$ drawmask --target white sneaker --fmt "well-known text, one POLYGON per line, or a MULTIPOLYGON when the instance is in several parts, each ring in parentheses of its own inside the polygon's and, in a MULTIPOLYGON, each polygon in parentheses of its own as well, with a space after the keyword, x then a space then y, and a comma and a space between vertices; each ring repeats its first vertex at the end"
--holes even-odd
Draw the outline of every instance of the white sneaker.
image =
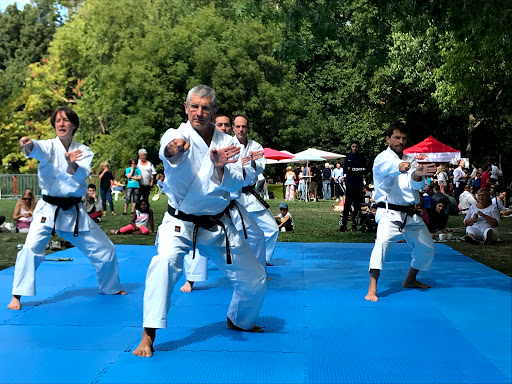
POLYGON ((339 198, 338 199, 337 197, 336 202, 339 202, 339 198))

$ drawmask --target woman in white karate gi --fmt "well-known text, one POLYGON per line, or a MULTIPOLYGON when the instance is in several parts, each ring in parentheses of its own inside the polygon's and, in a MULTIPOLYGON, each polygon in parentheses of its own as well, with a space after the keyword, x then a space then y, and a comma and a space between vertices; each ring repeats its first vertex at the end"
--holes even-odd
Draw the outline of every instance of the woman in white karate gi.
POLYGON ((25 156, 39 161, 38 172, 40 189, 42 196, 35 208, 31 225, 24 246, 17 256, 13 284, 12 299, 7 308, 15 310, 21 309, 20 296, 32 296, 36 294, 35 285, 35 272, 45 257, 46 246, 53 232, 70 242, 87 256, 95 268, 100 291, 105 294, 126 294, 121 288, 118 271, 118 263, 114 245, 101 229, 95 224, 82 207, 81 198, 86 193, 87 187, 86 179, 90 172, 93 153, 87 146, 73 141, 73 136, 79 125, 79 118, 70 107, 59 107, 53 113, 50 120, 56 132, 57 138, 46 140, 34 140, 24 136, 19 141, 25 156))

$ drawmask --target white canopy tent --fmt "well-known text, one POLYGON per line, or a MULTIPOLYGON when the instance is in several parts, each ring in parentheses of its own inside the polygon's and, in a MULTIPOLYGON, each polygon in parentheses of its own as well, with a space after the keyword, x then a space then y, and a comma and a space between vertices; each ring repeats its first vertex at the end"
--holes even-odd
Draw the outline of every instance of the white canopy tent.
MULTIPOLYGON (((306 150, 302 151, 295 154, 296 158, 297 158, 303 155, 309 155, 316 156, 323 159, 327 160, 336 159, 340 159, 346 157, 345 155, 321 150, 314 148, 309 148, 306 150)), ((309 160, 312 161, 322 161, 320 160, 309 160)))

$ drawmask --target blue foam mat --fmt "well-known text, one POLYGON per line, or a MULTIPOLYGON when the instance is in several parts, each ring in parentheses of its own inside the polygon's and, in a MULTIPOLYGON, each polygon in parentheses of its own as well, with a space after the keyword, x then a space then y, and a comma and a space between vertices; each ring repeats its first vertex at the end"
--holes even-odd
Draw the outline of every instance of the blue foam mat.
MULTIPOLYGON (((187 294, 178 291, 185 278, 177 283, 173 293, 168 328, 158 331, 154 356, 150 359, 134 357, 131 353, 140 340, 145 273, 156 248, 147 246, 117 246, 120 274, 127 296, 99 295, 94 270, 87 258, 74 249, 59 252, 58 257, 72 257, 74 262, 44 262, 37 272, 37 296, 22 298, 22 311, 0 310, 0 383, 510 383, 512 379, 512 279, 478 263, 442 244, 436 244, 436 255, 431 271, 421 273, 421 280, 432 285, 430 290, 406 290, 400 286, 410 266, 410 248, 405 244, 394 244, 379 281, 379 303, 364 301, 368 282, 368 260, 373 244, 279 243, 273 261, 274 267, 268 267, 268 290, 258 323, 264 330, 263 334, 242 333, 226 329, 225 318, 232 292, 229 282, 213 264, 209 264, 209 281, 196 283, 194 292, 187 294)), ((12 286, 13 267, 0 272, 0 288, 8 294, 12 286)))

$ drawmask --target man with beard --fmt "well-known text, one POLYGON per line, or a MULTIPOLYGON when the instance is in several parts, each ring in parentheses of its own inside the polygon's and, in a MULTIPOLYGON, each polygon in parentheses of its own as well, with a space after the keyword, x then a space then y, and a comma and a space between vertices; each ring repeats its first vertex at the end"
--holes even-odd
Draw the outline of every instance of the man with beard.
POLYGON ((429 270, 433 259, 434 251, 434 244, 427 227, 419 214, 416 213, 414 206, 420 199, 418 191, 425 186, 425 176, 434 174, 436 170, 435 164, 418 164, 415 158, 403 154, 408 135, 407 127, 402 123, 392 123, 385 132, 388 148, 376 157, 373 168, 375 193, 375 200, 378 207, 376 215, 376 220, 378 224, 377 236, 371 256, 369 269, 370 277, 368 292, 364 299, 377 302, 377 282, 386 256, 390 246, 395 240, 403 235, 406 241, 413 249, 411 266, 403 284, 403 288, 430 288, 430 286, 417 281, 416 276, 419 271, 429 270))

